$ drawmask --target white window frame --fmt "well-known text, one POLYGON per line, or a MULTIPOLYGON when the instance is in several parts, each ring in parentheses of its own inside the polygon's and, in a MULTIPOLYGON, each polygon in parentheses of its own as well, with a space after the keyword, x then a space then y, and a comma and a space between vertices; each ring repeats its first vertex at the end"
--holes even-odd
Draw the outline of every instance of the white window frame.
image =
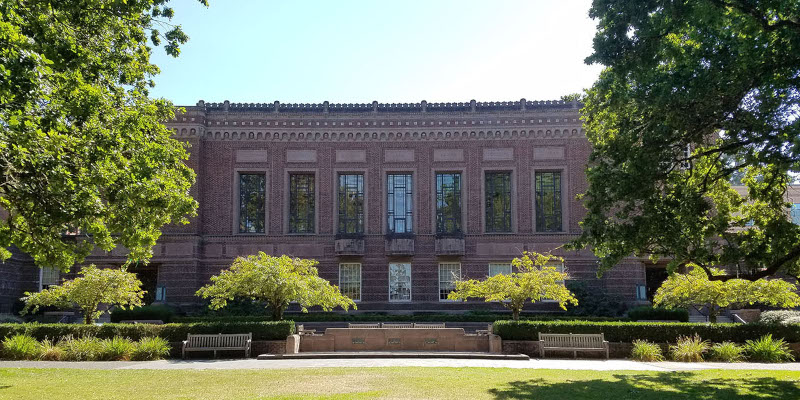
POLYGON ((457 278, 449 281, 451 284, 453 289, 451 291, 455 289, 455 282, 461 278, 461 262, 440 262, 438 265, 438 288, 439 288, 438 292, 439 302, 451 302, 456 301, 445 298, 441 298, 442 284, 448 282, 443 280, 442 267, 446 267, 457 266, 457 278))
MULTIPOLYGON (((358 299, 350 299, 357 303, 361 301, 362 295, 362 263, 344 263, 339 263, 339 283, 340 293, 343 286, 343 280, 342 279, 343 275, 342 271, 344 267, 356 267, 357 265, 358 271, 357 275, 358 293, 358 299)), ((351 284, 357 281, 345 281, 344 283, 351 284)))
POLYGON ((388 274, 389 281, 388 288, 388 296, 389 302, 411 302, 413 298, 413 293, 412 264, 404 262, 398 263, 389 263, 388 274), (408 276, 408 299, 392 299, 392 266, 399 265, 407 266, 408 276))
POLYGON ((497 275, 504 274, 510 275, 513 271, 513 266, 511 263, 507 263, 503 262, 505 263, 489 263, 488 266, 488 272, 487 277, 492 277, 497 275), (505 267, 509 268, 507 273, 501 272, 497 272, 499 273, 492 274, 492 268, 494 267, 501 267, 505 268, 505 267))
POLYGON ((57 285, 61 283, 61 274, 59 269, 51 267, 39 267, 39 285, 38 289, 40 293, 43 290, 45 285, 49 287, 50 286, 57 285), (44 283, 44 276, 45 278, 44 272, 45 268, 51 271, 58 276, 55 281, 55 283, 44 283))

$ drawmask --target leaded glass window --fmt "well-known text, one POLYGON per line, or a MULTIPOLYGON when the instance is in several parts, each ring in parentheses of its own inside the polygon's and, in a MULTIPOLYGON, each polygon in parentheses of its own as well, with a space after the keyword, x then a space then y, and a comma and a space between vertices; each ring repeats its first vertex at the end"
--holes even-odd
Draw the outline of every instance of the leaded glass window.
POLYGON ((535 197, 536 219, 536 232, 559 232, 563 230, 562 223, 561 176, 561 172, 536 172, 535 179, 535 197))
POLYGON ((315 229, 315 180, 313 174, 290 174, 289 201, 289 233, 314 233, 315 229))
POLYGON ((387 177, 387 204, 388 232, 398 234, 407 233, 412 233, 413 226, 412 222, 413 214, 412 189, 412 174, 389 174, 387 177))
POLYGON ((512 272, 512 265, 509 263, 489 263, 488 277, 492 277, 496 275, 510 275, 512 272))
POLYGON ((436 173, 436 197, 437 201, 436 212, 436 234, 462 234, 461 191, 461 173, 436 173))
POLYGON ((343 234, 363 234, 364 230, 364 211, 363 207, 364 201, 364 178, 363 174, 341 174, 339 177, 338 200, 338 233, 343 234))
POLYGON ((796 224, 800 225, 800 203, 793 203, 791 207, 791 219, 794 224, 796 224))
POLYGON ((485 179, 485 192, 486 232, 493 233, 507 233, 512 231, 512 215, 511 172, 491 172, 486 174, 485 179))
POLYGON ((411 263, 391 263, 389 266, 389 301, 411 301, 411 263))
POLYGON ((339 284, 340 292, 344 295, 355 301, 361 301, 361 263, 340 263, 339 284))
POLYGON ((447 300, 449 293, 455 290, 455 283, 461 279, 461 263, 439 263, 439 294, 440 300, 447 300))
POLYGON ((246 174, 244 173, 239 175, 239 194, 240 198, 239 221, 239 233, 265 233, 265 183, 266 179, 264 174, 246 174))

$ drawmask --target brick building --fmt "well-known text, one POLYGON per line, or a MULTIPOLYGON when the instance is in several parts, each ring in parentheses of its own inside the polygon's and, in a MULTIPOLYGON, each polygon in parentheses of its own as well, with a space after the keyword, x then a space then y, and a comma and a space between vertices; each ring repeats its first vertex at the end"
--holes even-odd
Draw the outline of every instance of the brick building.
MULTIPOLYGON (((357 301, 359 310, 415 310, 466 309, 483 303, 455 303, 443 299, 452 286, 453 275, 475 278, 511 271, 510 260, 525 250, 553 253, 565 257, 564 267, 571 277, 634 302, 643 299, 663 279, 661 270, 631 258, 597 280, 595 258, 589 251, 567 252, 559 248, 578 234, 585 210, 574 196, 586 190, 585 167, 591 147, 583 132, 576 103, 556 101, 522 101, 509 102, 382 104, 247 104, 199 102, 168 123, 177 138, 191 144, 189 164, 198 174, 192 194, 199 202, 198 216, 188 225, 165 228, 150 265, 136 269, 154 300, 181 306, 198 305, 194 292, 238 256, 257 253, 284 254, 319 260, 319 273, 357 301)), ((4 266, 2 306, 6 311, 23 290, 30 290, 58 281, 58 272, 22 267, 31 260, 17 254, 4 266)), ((99 265, 120 265, 124 260, 124 249, 93 254, 87 261, 99 265)))

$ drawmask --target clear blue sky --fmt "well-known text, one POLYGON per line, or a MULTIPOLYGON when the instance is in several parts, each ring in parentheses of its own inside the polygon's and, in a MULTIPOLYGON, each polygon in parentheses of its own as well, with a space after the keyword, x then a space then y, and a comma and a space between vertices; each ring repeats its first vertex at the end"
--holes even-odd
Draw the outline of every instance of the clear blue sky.
POLYGON ((150 95, 168 98, 178 105, 192 105, 201 99, 206 101, 312 103, 328 100, 332 102, 448 102, 459 101, 549 100, 590 87, 600 72, 600 66, 586 66, 583 61, 590 53, 596 23, 587 17, 590 0, 482 0, 322 1, 210 0, 211 6, 206 9, 194 0, 173 0, 176 16, 173 22, 181 25, 190 38, 177 60, 165 55, 162 48, 154 49, 153 60, 162 70, 150 95))

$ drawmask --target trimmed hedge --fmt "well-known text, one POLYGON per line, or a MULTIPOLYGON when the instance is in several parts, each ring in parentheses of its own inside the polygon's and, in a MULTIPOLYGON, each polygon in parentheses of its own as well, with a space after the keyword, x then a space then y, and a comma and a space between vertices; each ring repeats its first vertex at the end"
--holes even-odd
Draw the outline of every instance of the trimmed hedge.
POLYGON ((788 342, 795 343, 800 342, 800 325, 730 324, 678 323, 620 322, 555 321, 505 321, 496 321, 493 326, 493 331, 505 340, 538 340, 538 333, 571 333, 578 334, 601 333, 605 334, 605 339, 611 342, 632 342, 636 340, 645 340, 658 343, 674 343, 679 336, 691 336, 698 333, 702 339, 717 342, 729 341, 742 343, 748 340, 753 340, 770 333, 776 338, 783 338, 788 342))
POLYGON ((38 340, 51 339, 57 339, 68 336, 79 337, 94 336, 100 338, 111 338, 118 336, 138 340, 144 337, 160 337, 170 342, 176 342, 185 340, 189 334, 246 333, 252 332, 254 340, 284 340, 289 335, 294 333, 295 325, 293 321, 270 321, 268 322, 213 322, 191 323, 173 323, 161 325, 143 324, 120 324, 112 323, 100 325, 60 324, 0 324, 0 339, 18 334, 23 334, 33 337, 38 340))
MULTIPOLYGON (((471 313, 455 314, 433 313, 398 314, 370 313, 357 314, 323 313, 312 313, 305 314, 291 314, 290 318, 299 323, 306 322, 484 322, 491 323, 498 320, 509 319, 511 313, 471 313)), ((270 316, 197 316, 195 317, 175 317, 173 321, 180 322, 245 322, 270 321, 270 316)), ((592 321, 620 321, 626 319, 610 317, 582 317, 558 315, 531 315, 527 316, 523 315, 521 320, 549 321, 558 320, 573 321, 577 320, 592 321)))
POLYGON ((685 309, 668 309, 657 307, 643 306, 641 307, 637 307, 629 310, 627 314, 628 318, 633 321, 646 320, 663 320, 672 321, 689 322, 689 312, 685 309))

